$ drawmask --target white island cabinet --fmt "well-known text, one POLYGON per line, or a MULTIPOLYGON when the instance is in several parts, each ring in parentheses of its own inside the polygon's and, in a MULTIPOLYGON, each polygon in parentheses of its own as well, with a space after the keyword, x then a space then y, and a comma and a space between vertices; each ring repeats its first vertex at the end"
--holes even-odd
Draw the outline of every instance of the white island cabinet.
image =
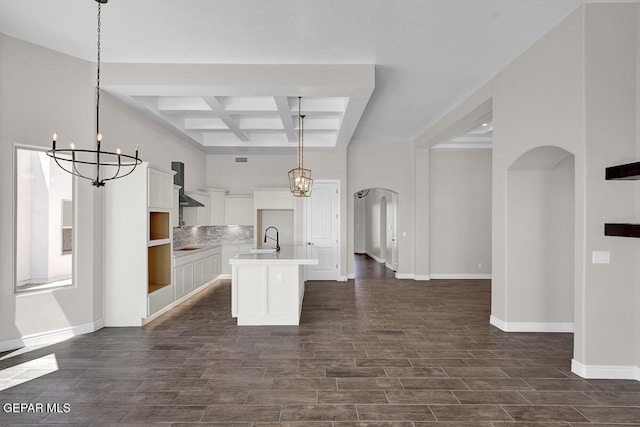
POLYGON ((237 318, 237 325, 299 325, 305 286, 304 281, 304 265, 313 265, 318 264, 318 259, 306 256, 306 247, 283 246, 280 252, 240 254, 229 260, 232 267, 232 316, 237 318))

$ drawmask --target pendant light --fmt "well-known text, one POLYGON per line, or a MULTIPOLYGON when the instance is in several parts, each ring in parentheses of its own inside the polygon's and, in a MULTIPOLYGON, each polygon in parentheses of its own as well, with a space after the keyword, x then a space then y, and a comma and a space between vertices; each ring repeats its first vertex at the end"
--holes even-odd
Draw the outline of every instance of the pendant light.
POLYGON ((93 186, 100 187, 104 186, 106 181, 124 177, 132 173, 136 166, 143 162, 138 156, 138 145, 134 146, 135 152, 134 156, 122 154, 119 148, 114 152, 105 151, 101 150, 102 135, 99 128, 100 110, 100 59, 101 50, 100 46, 101 38, 100 32, 101 26, 101 5, 106 4, 108 0, 94 0, 98 3, 97 22, 97 63, 96 106, 96 150, 76 149, 72 142, 69 149, 60 149, 56 147, 57 133, 53 134, 52 149, 47 151, 47 155, 55 160, 59 167, 71 174, 91 181, 93 186))
POLYGON ((311 170, 305 169, 303 165, 304 121, 305 115, 301 115, 301 97, 298 97, 298 105, 299 109, 298 120, 299 125, 298 142, 298 167, 290 170, 288 173, 290 188, 290 190, 295 197, 310 197, 313 181, 311 177, 311 170))

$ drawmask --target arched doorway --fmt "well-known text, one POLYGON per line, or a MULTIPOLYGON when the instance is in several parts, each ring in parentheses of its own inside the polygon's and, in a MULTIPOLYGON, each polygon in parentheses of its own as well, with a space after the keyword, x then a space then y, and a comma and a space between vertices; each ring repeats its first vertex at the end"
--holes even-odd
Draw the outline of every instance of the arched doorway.
POLYGON ((574 313, 574 260, 575 188, 574 181, 575 167, 573 154, 561 148, 553 146, 542 146, 526 152, 512 164, 507 173, 506 291, 508 311, 505 318, 507 329, 518 330, 527 324, 530 331, 567 332, 573 331, 574 313))
MULTIPOLYGON (((379 264, 384 271, 380 270, 384 276, 394 276, 398 265, 398 252, 397 247, 396 224, 398 200, 398 194, 393 191, 381 188, 369 188, 354 192, 354 252, 357 257, 367 257, 379 264)), ((356 266, 355 272, 356 278, 359 270, 356 266)), ((366 270, 371 272, 371 267, 366 270)))

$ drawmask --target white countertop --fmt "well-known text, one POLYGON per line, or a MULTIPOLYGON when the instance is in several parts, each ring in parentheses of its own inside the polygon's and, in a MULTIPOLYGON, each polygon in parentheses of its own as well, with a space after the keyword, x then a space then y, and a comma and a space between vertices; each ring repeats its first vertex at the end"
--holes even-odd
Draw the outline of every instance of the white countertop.
POLYGON ((198 244, 194 245, 189 245, 185 246, 191 250, 186 250, 183 248, 173 249, 173 257, 180 257, 189 255, 193 255, 198 253, 204 251, 221 247, 221 244, 198 244))
POLYGON ((230 259, 229 263, 233 265, 287 264, 306 265, 318 265, 318 259, 307 255, 307 246, 282 246, 280 252, 268 253, 258 253, 240 254, 230 259))
POLYGON ((173 258, 196 254, 203 251, 219 248, 231 246, 246 245, 251 245, 253 242, 241 241, 239 242, 226 242, 207 244, 198 244, 186 245, 183 247, 173 249, 173 258))

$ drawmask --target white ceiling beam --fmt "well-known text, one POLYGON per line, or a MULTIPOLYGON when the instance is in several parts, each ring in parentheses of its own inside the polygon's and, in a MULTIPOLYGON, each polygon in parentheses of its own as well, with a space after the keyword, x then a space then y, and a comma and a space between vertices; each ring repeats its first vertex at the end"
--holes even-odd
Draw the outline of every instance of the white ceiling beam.
POLYGON ((218 99, 214 96, 208 96, 202 98, 211 108, 214 113, 228 126, 229 130, 235 134, 238 139, 242 142, 249 142, 250 140, 247 134, 241 130, 236 122, 226 111, 223 106, 218 99))
POLYGON ((186 128, 184 124, 185 120, 178 116, 172 116, 164 114, 159 108, 160 100, 155 97, 130 97, 128 102, 132 102, 135 105, 141 105, 146 108, 146 112, 151 113, 152 116, 170 124, 174 128, 192 140, 201 145, 205 142, 202 133, 192 131, 186 128))
POLYGON ((278 97, 274 97, 280 118, 282 122, 287 138, 289 142, 296 142, 298 138, 297 132, 294 128, 294 126, 290 107, 289 102, 287 97, 278 97))

